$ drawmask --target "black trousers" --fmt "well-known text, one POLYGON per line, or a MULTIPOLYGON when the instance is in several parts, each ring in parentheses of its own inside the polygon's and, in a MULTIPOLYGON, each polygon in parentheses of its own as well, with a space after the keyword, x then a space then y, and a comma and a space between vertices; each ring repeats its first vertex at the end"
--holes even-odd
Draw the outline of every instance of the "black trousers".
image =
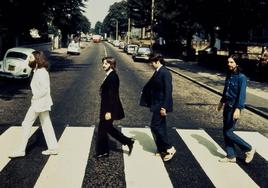
POLYGON ((167 133, 166 116, 161 116, 159 111, 153 112, 153 114, 151 122, 151 131, 155 141, 158 151, 159 152, 165 152, 172 147, 169 143, 167 133))
POLYGON ((108 134, 117 140, 122 144, 124 145, 132 143, 131 142, 131 138, 127 137, 113 126, 113 120, 100 120, 98 128, 97 140, 96 147, 96 154, 99 155, 106 153, 109 153, 109 139, 108 134))

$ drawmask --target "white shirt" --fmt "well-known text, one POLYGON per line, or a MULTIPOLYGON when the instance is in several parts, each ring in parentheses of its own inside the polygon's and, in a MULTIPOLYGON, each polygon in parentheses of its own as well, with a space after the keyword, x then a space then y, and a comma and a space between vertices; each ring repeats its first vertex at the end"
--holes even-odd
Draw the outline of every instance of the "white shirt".
POLYGON ((36 112, 39 112, 50 111, 53 104, 52 99, 50 93, 50 80, 49 75, 46 69, 45 68, 41 68, 39 69, 35 69, 34 72, 32 80, 30 84, 33 96, 32 97, 31 104, 33 108, 36 112))
POLYGON ((104 79, 102 83, 103 83, 108 76, 108 75, 114 70, 110 68, 106 73, 106 77, 104 79))
POLYGON ((158 71, 159 71, 159 70, 163 65, 161 63, 160 66, 155 70, 158 71))

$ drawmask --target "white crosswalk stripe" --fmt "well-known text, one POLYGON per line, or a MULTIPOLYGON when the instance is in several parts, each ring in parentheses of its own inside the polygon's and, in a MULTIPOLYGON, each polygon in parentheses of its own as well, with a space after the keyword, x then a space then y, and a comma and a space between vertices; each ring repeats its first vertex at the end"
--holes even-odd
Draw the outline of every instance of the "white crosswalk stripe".
POLYGON ((178 134, 179 134, 203 169, 212 182, 216 187, 223 187, 221 188, 230 187, 259 187, 236 163, 220 163, 219 160, 222 157, 226 155, 226 154, 214 140, 203 130, 189 130, 177 129, 178 134), (242 180, 244 181, 237 181, 242 180))
MULTIPOLYGON (((125 169, 126 183, 127 187, 132 188, 163 187, 168 188, 173 187, 161 158, 159 156, 155 156, 153 152, 156 152, 156 146, 153 140, 153 138, 149 129, 139 128, 123 128, 122 131, 125 134, 131 136, 136 139, 135 146, 134 144, 134 149, 131 156, 128 156, 125 152, 124 157, 124 163, 125 169)), ((124 146, 124 150, 128 150, 126 146, 124 146)))
MULTIPOLYGON (((11 159, 8 157, 9 155, 10 154, 16 150, 16 147, 18 147, 22 138, 22 131, 21 127, 10 127, 10 128, 6 130, 3 134, 0 135, 0 173, 2 170, 8 163, 11 159)), ((39 128, 37 127, 32 127, 30 136, 39 128)))
POLYGON ((235 133, 245 140, 255 148, 257 153, 259 153, 262 157, 268 161, 268 139, 259 133, 257 132, 253 132, 239 131, 235 131, 235 133))
POLYGON ((94 132, 94 128, 82 127, 66 127, 64 132, 59 141, 60 148, 59 151, 59 155, 53 156, 50 157, 35 185, 36 188, 59 187, 70 188, 81 187, 87 162, 89 151, 90 146, 94 132))
MULTIPOLYGON (((93 138, 95 128, 91 127, 66 127, 59 141, 59 154, 55 156, 50 156, 43 168, 40 175, 35 183, 35 188, 50 187, 82 187, 83 179, 84 178, 93 138)), ((236 163, 220 163, 218 160, 226 155, 225 151, 207 134, 205 130, 181 129, 176 129, 177 133, 188 148, 190 152, 185 152, 185 155, 192 155, 200 165, 197 169, 202 169, 215 187, 259 187, 243 169, 243 168, 236 163)), ((157 149, 149 128, 122 128, 122 132, 127 135, 136 139, 131 156, 128 156, 128 147, 123 145, 123 156, 125 177, 126 187, 130 188, 155 187, 173 187, 172 181, 162 159, 154 154, 157 149)), ((11 127, 0 135, 0 173, 10 160, 8 156, 20 142, 21 127, 11 127)), ((268 157, 268 139, 264 136, 257 132, 236 131, 236 133, 256 148, 257 152, 261 156, 267 161, 268 157)), ((36 131, 38 127, 32 127, 31 135, 36 131)))

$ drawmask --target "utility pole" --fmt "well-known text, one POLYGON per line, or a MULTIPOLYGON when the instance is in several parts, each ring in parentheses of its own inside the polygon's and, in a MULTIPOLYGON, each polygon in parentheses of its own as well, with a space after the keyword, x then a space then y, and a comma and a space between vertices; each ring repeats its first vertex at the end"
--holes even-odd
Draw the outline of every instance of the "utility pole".
POLYGON ((116 20, 116 40, 118 40, 118 20, 116 20))
POLYGON ((130 18, 128 18, 128 26, 127 39, 127 44, 129 44, 130 34, 131 31, 130 24, 131 26, 130 22, 130 18))
POLYGON ((153 29, 154 15, 154 10, 155 8, 154 3, 155 5, 154 0, 152 0, 151 5, 151 25, 150 40, 151 47, 152 49, 153 41, 153 29))

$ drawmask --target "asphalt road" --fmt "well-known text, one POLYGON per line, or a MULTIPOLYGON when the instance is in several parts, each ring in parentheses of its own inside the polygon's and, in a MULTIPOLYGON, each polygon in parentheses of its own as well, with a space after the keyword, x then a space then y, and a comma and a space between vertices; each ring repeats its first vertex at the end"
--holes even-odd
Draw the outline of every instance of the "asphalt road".
MULTIPOLYGON (((73 139, 69 144, 76 143, 73 148, 62 149, 62 157, 65 150, 78 157, 87 156, 81 159, 65 161, 62 165, 64 170, 68 166, 76 167, 83 164, 82 176, 73 169, 65 170, 61 172, 60 168, 54 167, 60 172, 48 173, 58 180, 64 178, 65 186, 53 185, 59 187, 76 187, 68 184, 69 180, 75 182, 72 178, 80 177, 81 187, 132 187, 136 186, 129 181, 129 168, 131 168, 127 162, 132 157, 126 158, 121 145, 111 138, 111 152, 109 157, 98 161, 94 157, 95 137, 99 111, 99 88, 105 76, 101 64, 101 59, 106 55, 116 57, 117 63, 117 69, 120 79, 120 94, 126 116, 123 120, 115 122, 119 129, 131 128, 131 132, 145 151, 148 144, 153 144, 153 140, 141 130, 148 130, 151 118, 149 110, 138 105, 141 89, 154 72, 148 64, 140 62, 133 62, 129 56, 107 43, 90 43, 89 47, 85 48, 79 56, 67 56, 63 54, 53 53, 49 55, 50 67, 51 89, 54 105, 51 112, 52 122, 61 148, 65 148, 68 142, 73 139), (92 142, 85 146, 84 130, 92 130, 92 142), (74 139, 69 138, 64 134, 69 130, 73 130, 74 139), (80 149, 86 147, 87 153, 80 149)), ((159 157, 157 164, 162 165, 162 170, 158 171, 154 165, 152 169, 145 165, 139 166, 142 159, 136 161, 136 174, 147 172, 144 176, 145 180, 140 180, 141 184, 145 187, 152 187, 145 183, 146 179, 152 178, 155 182, 164 181, 164 175, 153 177, 160 171, 167 174, 168 179, 173 187, 213 187, 218 185, 210 175, 211 174, 203 164, 210 163, 209 158, 203 163, 193 151, 195 147, 190 147, 183 136, 178 134, 178 129, 205 131, 209 137, 217 143, 219 147, 224 148, 222 134, 222 114, 216 112, 215 108, 219 100, 219 96, 173 73, 173 82, 174 113, 168 114, 168 132, 170 141, 176 147, 177 152, 171 162, 163 163, 159 157)), ((9 161, 0 172, 0 187, 42 187, 37 183, 53 157, 42 156, 41 152, 46 146, 41 130, 39 128, 29 140, 26 157, 9 161)), ((9 129, 20 125, 30 104, 31 92, 29 86, 29 81, 21 81, 0 79, 0 148, 4 149, 8 146, 15 148, 12 142, 2 144, 1 140, 9 129)), ((261 154, 257 154, 250 165, 246 165, 243 161, 244 155, 238 149, 238 162, 236 167, 247 174, 254 183, 261 187, 268 187, 267 181, 268 175, 268 165, 267 160, 261 154)), ((248 111, 244 111, 236 130, 261 133, 267 140, 268 134, 267 120, 248 111)), ((223 157, 223 155, 207 137, 202 137, 197 132, 192 135, 211 157, 223 157)), ((222 172, 222 182, 226 181, 224 172, 222 172)), ((53 181, 48 178, 46 188, 53 181)), ((133 156, 139 147, 135 145, 133 156)), ((39 126, 38 120, 35 126, 39 126)), ((152 153, 152 148, 148 149, 152 153)), ((139 181, 138 177, 134 181, 139 181)))

